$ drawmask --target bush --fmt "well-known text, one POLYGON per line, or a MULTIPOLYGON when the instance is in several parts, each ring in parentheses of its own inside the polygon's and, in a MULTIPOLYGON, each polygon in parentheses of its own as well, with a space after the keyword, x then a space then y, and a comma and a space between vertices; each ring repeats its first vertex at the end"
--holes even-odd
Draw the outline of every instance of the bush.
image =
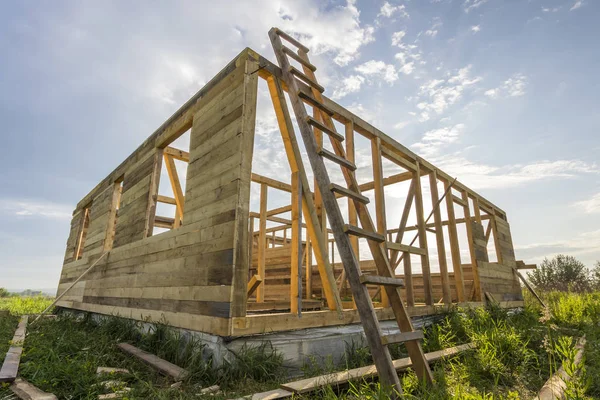
POLYGON ((550 291, 554 290, 563 291, 572 291, 580 293, 590 290, 592 285, 589 272, 583 263, 572 256, 564 255, 558 255, 550 260, 544 259, 537 269, 527 274, 530 281, 537 289, 544 291, 550 291))

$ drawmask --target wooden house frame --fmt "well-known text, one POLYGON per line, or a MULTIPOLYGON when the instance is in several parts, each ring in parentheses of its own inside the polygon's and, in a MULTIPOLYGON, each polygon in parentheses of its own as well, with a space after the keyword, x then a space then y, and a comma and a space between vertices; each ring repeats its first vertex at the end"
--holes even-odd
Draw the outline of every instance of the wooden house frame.
MULTIPOLYGON (((59 295, 96 261, 97 265, 56 304, 61 307, 142 320, 165 320, 172 326, 227 337, 243 336, 297 329, 358 323, 359 318, 346 285, 342 266, 335 259, 335 242, 330 234, 318 190, 311 191, 285 95, 286 88, 279 67, 247 48, 177 111, 132 154, 80 201, 74 211, 58 291, 59 295), (266 81, 292 174, 286 181, 252 173, 258 84, 261 79, 266 81), (290 205, 268 209, 269 192, 278 191, 290 197, 290 205), (166 168, 174 196, 158 194, 161 168, 166 168), (189 151, 180 150, 169 145, 187 131, 191 132, 189 151), (260 188, 259 210, 250 210, 251 184, 260 188), (175 207, 174 217, 157 216, 157 203, 169 204, 175 207), (184 189, 174 160, 188 163, 184 189), (155 235, 155 227, 169 230, 155 235)), ((348 160, 354 161, 356 134, 367 139, 371 148, 373 179, 361 184, 361 191, 372 194, 378 232, 388 238, 384 245, 406 286, 402 291, 410 315, 428 315, 458 304, 482 305, 487 299, 507 307, 523 305, 509 225, 504 211, 334 101, 323 98, 334 119, 343 129, 348 160), (405 182, 406 194, 400 221, 388 227, 385 187, 405 182), (437 248, 439 272, 432 273, 428 235, 437 248), (403 170, 389 176, 384 173, 384 163, 403 170), (420 261, 421 273, 414 273, 411 259, 420 261), (497 260, 490 262, 487 249, 492 247, 497 260), (410 212, 416 216, 415 226, 408 225, 410 212)), ((375 285, 369 290, 380 306, 376 311, 380 320, 394 318, 384 293, 375 285)), ((350 224, 357 225, 356 212, 349 201, 346 216, 350 224)), ((364 274, 374 270, 372 259, 359 260, 364 274)), ((314 121, 318 141, 327 128, 314 121)), ((353 237, 352 245, 359 256, 360 241, 353 237)))

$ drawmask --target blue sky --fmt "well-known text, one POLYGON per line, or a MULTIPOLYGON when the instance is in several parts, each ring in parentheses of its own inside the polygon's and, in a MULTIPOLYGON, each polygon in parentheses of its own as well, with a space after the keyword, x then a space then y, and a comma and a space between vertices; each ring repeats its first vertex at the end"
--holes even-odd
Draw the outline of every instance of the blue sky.
MULTIPOLYGON (((77 202, 142 142, 155 129, 247 45, 275 62, 266 32, 275 25, 300 37, 310 48, 325 93, 506 210, 518 258, 534 263, 559 252, 572 254, 590 266, 600 258, 600 114, 598 107, 600 52, 598 48, 600 5, 593 0, 545 1, 452 0, 410 1, 225 1, 215 2, 19 2, 5 3, 0 18, 0 119, 3 123, 0 186, 0 286, 11 288, 55 288, 60 271, 72 211, 77 202)), ((258 112, 257 144, 266 148, 256 154, 270 161, 283 159, 267 134, 273 130, 273 117, 264 106, 258 112)), ((267 169, 267 161, 257 160, 257 170, 267 169)))

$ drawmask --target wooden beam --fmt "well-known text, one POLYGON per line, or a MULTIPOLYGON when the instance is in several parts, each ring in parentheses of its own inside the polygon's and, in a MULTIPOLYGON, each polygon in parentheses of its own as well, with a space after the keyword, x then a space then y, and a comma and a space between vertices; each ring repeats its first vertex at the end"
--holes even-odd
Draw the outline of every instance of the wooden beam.
MULTIPOLYGON (((414 198, 415 188, 415 179, 413 178, 410 185, 405 202, 404 208, 402 214, 396 236, 395 242, 401 244, 403 237, 414 198)), ((394 268, 397 267, 398 263, 397 261, 399 252, 394 250, 391 251, 390 261, 394 268)))
POLYGON ((341 313, 343 309, 341 299, 335 283, 335 279, 332 268, 327 259, 327 244, 317 214, 317 190, 315 190, 315 199, 310 191, 307 178, 298 144, 294 132, 292 121, 288 111, 280 79, 269 77, 267 81, 278 124, 292 172, 299 171, 302 185, 303 197, 303 211, 306 218, 307 231, 310 238, 323 286, 323 290, 326 298, 328 307, 341 313))
POLYGON ((159 202, 167 204, 175 205, 177 204, 175 198, 162 195, 158 195, 157 198, 157 202, 159 202))
MULTIPOLYGON (((385 236, 387 230, 386 221, 385 198, 383 179, 383 170, 381 148, 381 142, 379 138, 376 138, 371 141, 371 147, 374 184, 375 204, 376 220, 377 232, 385 236)), ((381 299, 382 307, 389 307, 389 300, 386 292, 382 287, 381 294, 381 299)), ((385 248, 385 241, 383 245, 385 248)), ((387 254, 387 249, 385 251, 387 254)))
POLYGON ((300 179, 298 171, 292 173, 291 195, 292 211, 292 233, 291 256, 290 287, 291 313, 300 315, 302 308, 302 273, 301 269, 302 263, 302 213, 302 191, 300 179))
POLYGON ((417 167, 415 163, 401 156, 396 153, 391 151, 387 148, 383 147, 382 150, 382 155, 386 157, 389 160, 411 171, 416 171, 417 167))
POLYGON ((269 187, 284 191, 290 193, 292 192, 292 188, 290 184, 276 180, 276 179, 269 178, 258 174, 252 173, 251 181, 256 183, 263 184, 267 185, 269 187))
POLYGON ((172 157, 173 158, 184 162, 189 163, 190 159, 189 152, 188 152, 168 146, 168 147, 164 148, 164 154, 165 154, 172 157))
POLYGON ((179 218, 175 219, 173 227, 177 228, 180 226, 183 219, 184 209, 184 200, 185 200, 174 159, 171 155, 164 154, 165 165, 167 170, 171 185, 172 190, 174 194, 177 210, 179 218))
POLYGON ((21 355, 22 355, 28 320, 28 316, 26 315, 21 317, 21 318, 13 336, 9 349, 5 356, 4 361, 0 370, 0 383, 5 382, 12 382, 17 378, 21 355))
MULTIPOLYGON (((455 218, 454 203, 451 196, 446 196, 446 203, 448 219, 448 230, 451 254, 454 276, 458 302, 465 302, 465 290, 463 273, 462 268, 462 264, 458 239, 458 235, 455 218)), ((444 187, 447 192, 451 191, 451 182, 444 181, 444 187)))
MULTIPOLYGON (((258 253, 257 267, 258 275, 264 279, 265 277, 267 241, 266 238, 266 215, 267 205, 268 187, 264 182, 260 186, 260 211, 259 228, 258 253)), ((256 290, 256 302, 264 302, 264 284, 259 284, 256 290)))
POLYGON ((464 204, 464 213, 467 236, 469 244, 469 250, 471 261, 472 271, 474 283, 475 301, 483 301, 483 295, 480 281, 479 270, 479 265, 476 254, 474 244, 473 229, 468 198, 468 194, 465 190, 462 194, 462 199, 464 204))
POLYGON ((263 280, 261 276, 257 274, 254 274, 250 280, 247 285, 247 297, 249 298, 256 290, 259 287, 263 280))
POLYGON ((418 162, 416 165, 415 178, 415 202, 417 219, 418 231, 419 246, 426 251, 426 255, 421 255, 421 266, 423 279, 425 302, 428 305, 433 305, 434 302, 433 297, 433 293, 430 270, 429 259, 427 251, 428 247, 427 240, 424 211, 423 206, 423 200, 421 184, 420 166, 418 162))
POLYGON ((430 188, 432 203, 434 206, 433 212, 434 218, 435 230, 438 258, 442 283, 442 297, 445 304, 451 304, 452 302, 447 264, 445 245, 441 214, 439 206, 439 199, 437 173, 434 169, 429 175, 430 183, 430 188))
MULTIPOLYGON (((53 394, 45 392, 23 379, 18 377, 10 386, 10 390, 17 395, 19 399, 34 400, 57 400, 57 397, 53 394)), ((2 397, 5 399, 11 398, 13 397, 2 397)))
POLYGON ((134 357, 155 369, 163 375, 173 378, 176 381, 180 381, 184 379, 189 375, 186 370, 159 357, 138 348, 127 343, 120 343, 116 346, 124 352, 134 357))
MULTIPOLYGON (((344 384, 350 381, 357 380, 363 381, 377 376, 377 370, 373 364, 369 366, 328 374, 287 383, 281 385, 282 388, 291 392, 299 394, 311 392, 323 386, 336 386, 344 384)), ((475 343, 470 343, 425 354, 425 359, 430 363, 437 360, 453 356, 462 352, 476 348, 475 343)), ((410 358, 404 358, 393 361, 394 368, 398 371, 412 367, 412 362, 410 358)))

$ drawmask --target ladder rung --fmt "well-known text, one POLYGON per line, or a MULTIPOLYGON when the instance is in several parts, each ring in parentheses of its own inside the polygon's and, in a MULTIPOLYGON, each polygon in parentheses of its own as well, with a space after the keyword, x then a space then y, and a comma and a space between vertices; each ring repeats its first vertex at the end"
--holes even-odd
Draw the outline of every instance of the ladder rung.
POLYGON ((426 228, 426 232, 427 231, 431 233, 435 234, 437 233, 435 229, 431 228, 426 228))
POLYGON ((404 287, 404 280, 400 278, 391 277, 387 277, 376 275, 369 275, 361 274, 360 279, 361 283, 366 284, 380 285, 385 286, 404 287))
POLYGON ((330 116, 334 116, 334 112, 318 101, 311 96, 301 91, 297 95, 302 99, 306 100, 309 104, 318 108, 330 116))
POLYGON ((311 86, 317 90, 321 93, 323 93, 325 88, 318 83, 293 66, 290 65, 289 70, 289 72, 307 84, 311 86))
POLYGON ((404 332, 393 334, 382 336, 381 340, 383 345, 387 345, 396 343, 400 343, 418 340, 423 340, 424 336, 422 331, 412 331, 410 332, 404 332))
POLYGON ((402 244, 395 242, 389 241, 385 244, 387 244, 388 249, 415 254, 423 255, 427 255, 426 250, 418 247, 410 246, 402 244))
POLYGON ((320 130, 324 132, 335 139, 341 142, 345 139, 342 135, 330 129, 309 115, 307 118, 307 123, 320 130))
POLYGON ((336 183, 331 183, 329 187, 329 189, 333 192, 335 192, 346 196, 353 199, 361 202, 367 205, 370 201, 368 197, 364 196, 361 194, 353 191, 340 185, 334 184, 336 183))
POLYGON ((333 153, 325 149, 321 148, 318 150, 318 154, 323 157, 328 159, 352 171, 356 171, 356 165, 348 160, 333 153))
POLYGON ((344 231, 345 233, 375 241, 380 243, 385 242, 385 237, 382 235, 375 232, 370 232, 358 227, 353 225, 345 224, 344 227, 344 231))
POLYGON ((275 29, 275 33, 279 35, 279 36, 308 54, 309 50, 309 49, 298 41, 286 33, 282 31, 278 28, 273 28, 275 29))
POLYGON ((304 59, 296 53, 291 49, 285 46, 282 46, 282 48, 283 52, 296 61, 309 69, 314 72, 317 68, 312 64, 308 61, 304 59))

